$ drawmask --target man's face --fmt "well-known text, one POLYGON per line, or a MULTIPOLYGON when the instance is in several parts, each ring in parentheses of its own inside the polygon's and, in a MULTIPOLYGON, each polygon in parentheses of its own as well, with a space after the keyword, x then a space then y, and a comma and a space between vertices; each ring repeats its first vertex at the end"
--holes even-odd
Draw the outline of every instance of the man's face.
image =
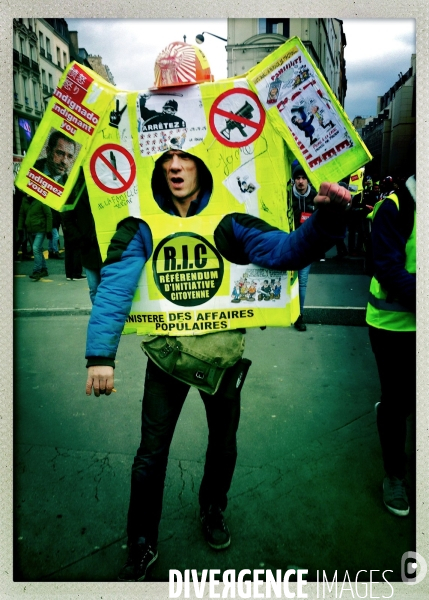
POLYGON ((307 190, 308 186, 308 181, 306 177, 302 175, 298 175, 295 179, 295 186, 297 190, 300 194, 304 194, 307 190))
POLYGON ((57 140, 57 143, 53 149, 47 149, 47 162, 50 173, 53 177, 67 174, 74 158, 74 152, 75 148, 73 143, 61 138, 57 140))
POLYGON ((162 169, 169 189, 171 193, 177 200, 182 201, 189 199, 194 200, 198 195, 200 188, 197 165, 193 158, 190 155, 178 150, 172 150, 165 153, 162 160, 162 169))

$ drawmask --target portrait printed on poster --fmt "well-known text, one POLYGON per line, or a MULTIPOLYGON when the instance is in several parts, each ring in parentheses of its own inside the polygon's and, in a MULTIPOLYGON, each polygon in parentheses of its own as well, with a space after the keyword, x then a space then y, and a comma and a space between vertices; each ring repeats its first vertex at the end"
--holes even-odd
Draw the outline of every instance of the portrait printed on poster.
POLYGON ((81 145, 77 143, 71 138, 61 131, 52 128, 44 146, 37 160, 33 167, 62 185, 65 185, 69 174, 73 166, 80 149, 81 145))

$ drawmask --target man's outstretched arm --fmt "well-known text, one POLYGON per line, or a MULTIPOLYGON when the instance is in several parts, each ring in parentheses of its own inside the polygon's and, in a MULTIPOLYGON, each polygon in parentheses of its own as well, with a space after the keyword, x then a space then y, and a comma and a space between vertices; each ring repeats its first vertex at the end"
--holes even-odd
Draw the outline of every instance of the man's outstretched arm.
POLYGON ((295 270, 303 268, 315 260, 344 237, 346 224, 345 213, 351 202, 350 192, 336 183, 322 183, 313 204, 319 209, 296 230, 288 234, 258 218, 244 213, 235 213, 225 216, 215 231, 215 243, 222 255, 230 261, 239 264, 247 264, 252 263, 267 268, 282 270, 295 270))

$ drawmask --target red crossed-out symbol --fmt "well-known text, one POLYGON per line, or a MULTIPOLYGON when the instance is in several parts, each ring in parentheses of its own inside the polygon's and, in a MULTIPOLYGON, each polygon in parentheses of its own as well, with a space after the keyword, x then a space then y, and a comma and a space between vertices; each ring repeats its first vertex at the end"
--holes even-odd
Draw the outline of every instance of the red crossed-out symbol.
POLYGON ((134 181, 136 173, 136 166, 134 158, 130 152, 118 144, 105 144, 97 149, 92 156, 90 162, 90 171, 93 179, 97 186, 106 193, 115 194, 120 194, 126 191, 130 188, 134 181))
POLYGON ((231 147, 240 147, 248 145, 258 138, 262 131, 265 123, 265 112, 256 94, 253 92, 244 88, 234 88, 223 93, 216 99, 211 108, 209 117, 210 127, 213 134, 218 141, 224 145, 231 147), (240 107, 234 112, 225 110, 225 107, 231 105, 231 99, 234 105, 240 107), (231 134, 234 136, 233 130, 238 130, 239 134, 235 134, 235 141, 231 140, 231 134), (252 116, 255 109, 259 112, 259 116, 252 116), (221 119, 217 117, 223 117, 227 120, 221 119))

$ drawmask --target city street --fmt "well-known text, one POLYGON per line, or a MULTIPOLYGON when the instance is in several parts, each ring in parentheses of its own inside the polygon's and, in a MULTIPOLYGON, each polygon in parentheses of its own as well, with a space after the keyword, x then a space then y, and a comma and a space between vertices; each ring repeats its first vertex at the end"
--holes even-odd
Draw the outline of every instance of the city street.
MULTIPOLYGON (((322 570, 332 579, 335 571, 354 577, 358 571, 380 571, 371 577, 380 581, 383 570, 390 581, 399 581, 402 553, 415 548, 415 509, 405 520, 394 517, 383 506, 381 490, 383 475, 373 404, 379 399, 379 381, 365 326, 348 325, 348 309, 354 322, 363 313, 369 281, 356 262, 334 268, 333 251, 325 263, 317 263, 309 277, 308 296, 309 313, 322 318, 322 323, 309 324, 305 334, 291 329, 248 330, 245 355, 253 361, 242 395, 242 413, 238 439, 239 455, 226 514, 232 537, 231 548, 220 553, 210 549, 203 540, 198 519, 198 489, 204 463, 207 434, 203 405, 196 390, 191 390, 179 420, 170 453, 159 542, 159 556, 147 580, 168 581, 169 569, 282 569, 292 566, 309 570, 308 580, 313 582, 322 570), (335 314, 339 325, 324 324, 328 306, 330 323, 335 314)), ((146 359, 135 336, 123 336, 119 349, 115 378, 117 392, 108 397, 87 397, 84 390, 86 377, 84 347, 90 305, 86 281, 66 282, 62 261, 49 260, 49 276, 34 284, 29 278, 32 262, 15 263, 15 421, 14 434, 15 462, 14 511, 15 581, 114 581, 126 555, 126 523, 130 468, 139 438, 141 400, 146 359)))
MULTIPOLYGON (((13 327, 3 337, 14 346, 5 353, 7 391, 0 420, 3 425, 4 561, 0 586, 6 597, 34 600, 208 598, 417 598, 428 589, 427 439, 429 428, 421 364, 427 340, 425 323, 414 335, 416 318, 426 314, 421 287, 414 316, 417 236, 417 128, 425 112, 418 86, 417 54, 426 53, 425 10, 366 17, 355 5, 347 18, 223 16, 209 18, 200 4, 176 18, 136 15, 132 17, 10 17, 5 35, 13 72, 12 111, 9 115, 13 159, 7 170, 13 179, 12 226, 13 261, 3 275, 4 314, 11 316, 10 282, 13 277, 13 327), (103 388, 102 362, 110 363, 112 343, 123 330, 120 318, 114 335, 114 317, 127 311, 137 331, 200 332, 247 326, 244 354, 252 363, 241 393, 237 459, 224 515, 231 537, 213 543, 220 529, 205 520, 205 535, 218 550, 206 543, 201 524, 199 500, 201 495, 203 521, 222 508, 220 478, 229 484, 236 454, 219 424, 232 430, 228 393, 206 411, 197 389, 191 387, 177 423, 168 458, 156 557, 156 529, 138 521, 142 513, 157 526, 157 515, 144 507, 147 499, 160 509, 160 455, 167 459, 162 434, 170 432, 178 381, 173 381, 174 399, 149 370, 143 426, 140 419, 147 360, 138 335, 122 335, 116 357, 113 394, 87 397, 86 337, 98 279, 100 252, 107 264, 94 311, 88 355, 96 365, 89 380, 103 388), (133 553, 117 579, 128 557, 127 528, 131 470, 136 452, 147 457, 153 480, 134 467, 132 508, 128 527, 133 553), (398 424, 397 414, 407 405, 416 368, 409 362, 418 349, 417 412, 398 424), (397 449, 406 429, 408 514, 407 507, 397 449), (377 416, 388 475, 386 483, 375 409, 380 400, 379 364, 384 397, 377 416), (274 269, 300 267, 295 287, 274 269), (301 316, 289 327, 258 327, 265 323, 283 325, 299 302, 301 316), (209 434, 210 453, 201 494, 209 434), (282 234, 303 225, 293 238, 282 234), (64 235, 67 242, 67 280, 64 235)), ((211 364, 220 358, 209 335, 211 364)), ((5 261, 11 252, 7 228, 5 261)), ((194 368, 193 377, 209 378, 194 368)))

